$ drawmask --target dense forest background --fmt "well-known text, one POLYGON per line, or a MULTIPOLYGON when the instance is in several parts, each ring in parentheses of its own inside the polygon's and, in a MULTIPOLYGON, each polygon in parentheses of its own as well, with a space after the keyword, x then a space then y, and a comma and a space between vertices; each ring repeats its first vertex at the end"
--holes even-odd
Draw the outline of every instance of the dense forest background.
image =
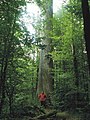
POLYGON ((42 91, 46 93, 48 100, 47 105, 49 109, 57 110, 62 112, 67 111, 76 115, 79 115, 79 119, 74 120, 89 120, 90 114, 89 116, 90 108, 90 53, 89 49, 90 45, 89 46, 90 32, 89 34, 90 28, 90 17, 89 6, 90 0, 69 0, 67 3, 63 2, 62 7, 57 13, 53 13, 53 0, 36 0, 32 1, 18 0, 1 0, 0 3, 0 114, 1 120, 13 120, 16 116, 18 120, 18 117, 22 117, 22 119, 27 120, 23 116, 35 117, 37 112, 36 108, 42 112, 38 98, 38 94, 42 91), (32 24, 35 31, 34 35, 31 31, 28 31, 27 27, 22 19, 21 19, 23 14, 26 14, 26 8, 27 4, 34 4, 36 3, 40 10, 40 13, 37 20, 33 17, 34 22, 32 24))

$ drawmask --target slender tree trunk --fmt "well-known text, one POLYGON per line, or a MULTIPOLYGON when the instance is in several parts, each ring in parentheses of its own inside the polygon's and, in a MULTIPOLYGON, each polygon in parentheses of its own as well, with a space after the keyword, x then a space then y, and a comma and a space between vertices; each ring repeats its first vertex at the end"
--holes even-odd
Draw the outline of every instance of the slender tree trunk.
POLYGON ((3 104, 4 104, 5 94, 5 88, 6 74, 8 62, 8 58, 6 52, 7 54, 7 47, 6 49, 7 43, 8 42, 5 42, 4 49, 3 56, 7 56, 5 57, 7 58, 3 57, 2 62, 1 72, 0 75, 1 73, 0 80, 0 99, 1 97, 0 102, 0 113, 1 115, 3 104))
MULTIPOLYGON (((84 27, 84 34, 86 46, 87 55, 89 68, 89 76, 90 74, 90 16, 89 5, 88 0, 82 0, 82 11, 83 15, 84 27)), ((89 81, 87 87, 88 91, 87 89, 88 93, 88 98, 90 101, 90 89, 89 85, 90 87, 90 83, 89 81)))
POLYGON ((82 0, 82 10, 84 23, 84 35, 86 44, 86 48, 88 60, 89 68, 89 73, 90 71, 90 16, 89 7, 88 0, 82 0))
POLYGON ((75 45, 73 43, 73 58, 74 68, 75 80, 75 84, 77 87, 78 89, 79 85, 79 75, 78 68, 78 64, 77 60, 76 55, 75 45))
POLYGON ((5 96, 5 88, 6 90, 5 86, 7 71, 8 65, 9 63, 10 55, 12 51, 10 51, 11 46, 13 43, 13 38, 15 27, 16 17, 16 13, 15 15, 15 19, 14 17, 13 21, 10 22, 10 19, 8 15, 7 19, 7 23, 12 26, 9 27, 11 28, 7 28, 7 31, 6 38, 3 39, 4 45, 3 55, 2 60, 1 71, 0 75, 1 73, 0 78, 0 114, 1 114, 4 102, 5 96))

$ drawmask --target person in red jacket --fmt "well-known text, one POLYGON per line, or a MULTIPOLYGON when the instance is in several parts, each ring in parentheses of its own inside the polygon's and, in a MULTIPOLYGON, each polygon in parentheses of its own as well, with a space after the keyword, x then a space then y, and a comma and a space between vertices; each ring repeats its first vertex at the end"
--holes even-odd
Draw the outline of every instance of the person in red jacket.
POLYGON ((39 94, 38 97, 41 104, 41 106, 47 107, 46 106, 46 99, 47 97, 45 93, 43 92, 39 94))

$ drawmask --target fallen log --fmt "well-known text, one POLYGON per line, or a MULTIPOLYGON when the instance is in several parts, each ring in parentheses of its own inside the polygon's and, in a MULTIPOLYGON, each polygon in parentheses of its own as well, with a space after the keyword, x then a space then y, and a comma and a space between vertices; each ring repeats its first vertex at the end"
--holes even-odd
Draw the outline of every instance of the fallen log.
POLYGON ((33 118, 28 119, 31 120, 39 120, 37 119, 42 120, 52 117, 55 117, 57 112, 58 111, 54 111, 41 115, 37 116, 33 118))

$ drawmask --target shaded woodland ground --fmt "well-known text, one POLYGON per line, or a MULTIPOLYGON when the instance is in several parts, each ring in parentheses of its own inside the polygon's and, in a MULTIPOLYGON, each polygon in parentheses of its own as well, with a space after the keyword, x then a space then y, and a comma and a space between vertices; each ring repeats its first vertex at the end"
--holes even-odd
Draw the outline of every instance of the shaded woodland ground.
POLYGON ((22 105, 18 107, 14 108, 10 114, 2 114, 2 117, 1 115, 0 120, 89 120, 90 114, 90 110, 88 105, 87 108, 77 108, 75 109, 69 106, 69 107, 66 111, 64 107, 65 107, 64 105, 61 109, 62 110, 54 108, 54 106, 48 106, 45 108, 41 106, 38 106, 34 104, 32 105, 24 105, 24 106, 22 105))
POLYGON ((18 108, 16 113, 12 113, 10 118, 10 115, 6 117, 2 117, 1 120, 82 120, 82 116, 83 117, 81 113, 79 114, 75 113, 77 114, 74 113, 74 114, 70 112, 64 112, 57 110, 49 108, 44 109, 36 106, 30 107, 31 106, 27 106, 25 107, 19 111, 18 112, 18 108))

